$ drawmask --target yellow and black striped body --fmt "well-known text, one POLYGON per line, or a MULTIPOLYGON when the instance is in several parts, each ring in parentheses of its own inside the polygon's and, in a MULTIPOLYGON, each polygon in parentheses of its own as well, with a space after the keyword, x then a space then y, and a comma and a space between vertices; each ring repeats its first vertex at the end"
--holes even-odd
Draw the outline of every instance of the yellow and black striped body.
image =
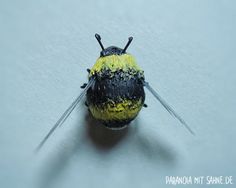
POLYGON ((94 118, 98 120, 103 123, 106 127, 115 129, 124 127, 132 121, 136 117, 143 106, 145 98, 144 88, 143 87, 144 77, 144 73, 137 65, 133 56, 125 53, 120 55, 114 54, 115 55, 102 56, 97 60, 95 64, 90 71, 89 75, 89 79, 95 78, 95 82, 93 86, 87 91, 87 102, 89 110, 94 118))

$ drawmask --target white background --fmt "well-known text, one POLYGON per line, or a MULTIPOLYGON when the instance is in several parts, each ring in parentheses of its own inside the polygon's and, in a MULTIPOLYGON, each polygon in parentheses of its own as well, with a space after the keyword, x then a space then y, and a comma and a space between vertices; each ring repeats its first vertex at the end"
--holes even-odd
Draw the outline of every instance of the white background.
MULTIPOLYGON (((236 119, 235 115, 236 109, 236 71, 235 61, 236 41, 235 32, 236 6, 235 1, 192 1, 188 0, 148 1, 141 0, 125 1, 60 0, 56 1, 6 1, 0 0, 0 60, 1 66, 0 82, 1 86, 0 113, 0 187, 6 188, 91 187, 115 188, 120 187, 174 187, 170 185, 165 185, 165 176, 207 176, 232 175, 236 184, 236 154, 235 147, 236 119), (159 103, 147 92, 146 101, 148 108, 142 110, 137 119, 130 126, 128 130, 117 132, 108 131, 89 117, 85 106, 81 103, 63 126, 55 132, 38 154, 33 153, 35 148, 63 112, 80 92, 80 85, 87 81, 86 68, 90 68, 95 62, 101 50, 94 37, 95 32, 101 34, 104 46, 116 45, 122 48, 130 35, 135 38, 127 51, 135 56, 139 65, 144 69, 146 78, 159 93, 188 123, 195 132, 196 136, 189 134, 178 121, 171 117, 159 103)), ((206 185, 190 185, 187 187, 206 187, 206 185)), ((224 185, 220 187, 232 187, 224 185)))

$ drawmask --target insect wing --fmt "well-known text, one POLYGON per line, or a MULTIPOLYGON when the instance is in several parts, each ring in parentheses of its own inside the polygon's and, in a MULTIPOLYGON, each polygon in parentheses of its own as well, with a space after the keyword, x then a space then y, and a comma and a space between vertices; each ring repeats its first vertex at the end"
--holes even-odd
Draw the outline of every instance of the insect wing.
POLYGON ((60 126, 64 123, 71 113, 75 108, 81 100, 85 95, 87 91, 94 83, 94 79, 91 79, 88 83, 86 87, 84 89, 80 94, 66 110, 58 120, 48 133, 40 143, 36 149, 37 152, 44 144, 51 135, 56 129, 56 128, 60 126))
POLYGON ((173 109, 166 103, 164 99, 162 99, 158 93, 150 86, 148 82, 145 82, 144 85, 153 95, 163 106, 169 113, 180 121, 191 134, 195 135, 195 134, 187 124, 173 109))

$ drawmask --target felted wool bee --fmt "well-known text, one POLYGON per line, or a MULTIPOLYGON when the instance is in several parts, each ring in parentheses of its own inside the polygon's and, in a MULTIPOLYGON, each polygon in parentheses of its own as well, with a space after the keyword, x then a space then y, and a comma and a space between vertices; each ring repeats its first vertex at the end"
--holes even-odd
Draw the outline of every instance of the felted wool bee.
POLYGON ((88 70, 89 74, 87 83, 80 87, 84 89, 82 92, 62 115, 43 140, 38 147, 39 150, 45 142, 58 126, 62 125, 80 101, 86 94, 86 104, 92 116, 103 124, 108 128, 116 130, 117 129, 121 129, 127 126, 131 121, 135 119, 139 112, 145 104, 144 105, 145 95, 144 87, 151 92, 156 99, 161 103, 168 112, 176 118, 193 134, 193 132, 181 117, 171 108, 145 80, 144 71, 137 65, 134 57, 126 51, 133 39, 133 37, 129 37, 127 44, 123 49, 113 46, 106 48, 102 44, 100 35, 95 34, 95 36, 102 49, 100 56, 92 68, 88 70))

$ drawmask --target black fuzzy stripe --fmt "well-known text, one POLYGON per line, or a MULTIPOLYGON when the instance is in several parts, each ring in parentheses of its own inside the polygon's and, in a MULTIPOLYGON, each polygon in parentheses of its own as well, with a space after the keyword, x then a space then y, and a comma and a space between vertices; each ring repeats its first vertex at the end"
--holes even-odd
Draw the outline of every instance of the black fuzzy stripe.
POLYGON ((123 128, 124 127, 130 123, 134 118, 132 119, 116 120, 109 121, 99 120, 102 124, 108 128, 115 129, 123 128))
POLYGON ((111 72, 108 70, 104 71, 99 72, 99 74, 96 74, 92 77, 95 77, 95 82, 94 86, 87 91, 87 101, 88 105, 104 106, 104 103, 109 102, 107 101, 111 100, 116 103, 117 102, 123 102, 121 101, 125 99, 132 100, 137 100, 142 99, 143 103, 145 99, 145 95, 143 85, 144 78, 142 74, 139 73, 141 72, 134 72, 134 70, 128 71, 122 71, 122 70, 114 72, 111 72))

